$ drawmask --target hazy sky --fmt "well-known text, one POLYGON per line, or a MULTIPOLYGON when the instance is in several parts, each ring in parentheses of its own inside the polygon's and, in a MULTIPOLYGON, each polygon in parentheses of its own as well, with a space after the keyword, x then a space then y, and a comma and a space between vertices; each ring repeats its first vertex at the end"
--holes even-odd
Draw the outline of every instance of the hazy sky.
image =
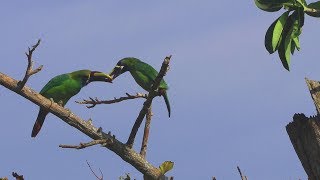
MULTIPOLYGON (((34 0, 32 1, 2 1, 0 8, 0 52, 1 64, 0 71, 18 79, 23 77, 26 66, 25 51, 41 37, 42 43, 33 56, 37 65, 44 65, 43 71, 30 78, 27 85, 38 91, 53 77, 59 74, 81 69, 89 69, 109 72, 120 58, 131 56, 139 58, 159 69, 165 56, 172 54, 170 69, 165 78, 170 87, 168 93, 172 109, 172 117, 168 119, 165 104, 162 98, 156 98, 153 105, 154 114, 151 127, 151 132, 147 158, 155 167, 167 160, 175 161, 174 169, 167 175, 172 175, 177 179, 210 179, 213 175, 219 180, 240 178, 235 166, 240 166, 243 172, 251 179, 267 180, 272 179, 308 179, 284 128, 292 119, 294 113, 304 113, 308 116, 317 113, 303 78, 320 79, 318 52, 318 31, 320 24, 316 18, 307 17, 300 40, 302 48, 292 57, 291 72, 287 72, 282 66, 277 54, 269 55, 263 44, 265 32, 269 26, 281 12, 271 13, 264 12, 255 7, 253 1, 220 1, 204 0, 176 1, 164 0, 160 2, 140 1, 55 1, 49 2, 34 0)), ((59 149, 58 144, 74 144, 91 141, 88 137, 63 122, 53 115, 49 115, 39 135, 34 139, 30 137, 32 128, 38 112, 38 107, 27 100, 0 86, 1 109, 0 152, 0 177, 9 176, 14 171, 23 174, 25 178, 34 180, 41 179, 95 179, 86 163, 86 159, 96 171, 100 168, 103 172, 106 180, 116 179, 128 172, 135 178, 143 179, 140 173, 112 152, 98 146, 81 150, 59 149)), ((133 80, 128 72, 111 83, 91 83, 65 106, 84 119, 92 118, 95 125, 113 133, 120 140, 125 143, 144 100, 132 100, 113 105, 100 105, 90 110, 73 102, 90 96, 105 99, 122 96, 126 93, 145 92, 133 80)), ((142 134, 140 130, 136 140, 135 149, 139 150, 142 134)))

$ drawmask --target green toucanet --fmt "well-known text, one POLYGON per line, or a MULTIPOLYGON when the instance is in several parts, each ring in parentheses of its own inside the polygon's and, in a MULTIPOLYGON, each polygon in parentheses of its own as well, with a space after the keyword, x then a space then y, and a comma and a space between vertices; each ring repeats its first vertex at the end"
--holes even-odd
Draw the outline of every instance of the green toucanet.
MULTIPOLYGON (((150 65, 136 58, 130 57, 126 58, 124 58, 120 60, 110 74, 112 77, 114 79, 121 74, 125 72, 129 71, 135 80, 137 84, 139 84, 144 90, 149 91, 150 91, 153 84, 158 74, 158 72, 150 65)), ((168 86, 164 80, 161 80, 159 88, 159 94, 163 96, 166 104, 169 116, 170 118, 171 112, 170 105, 167 94, 168 86)))
MULTIPOLYGON (((59 75, 53 78, 44 86, 40 92, 41 95, 49 99, 50 99, 64 107, 70 98, 80 92, 81 88, 85 86, 91 82, 96 81, 111 82, 112 80, 111 76, 102 72, 86 70, 81 70, 59 75)), ((40 111, 39 111, 37 119, 34 124, 32 132, 31 137, 35 137, 39 132, 44 122, 45 118, 49 112, 47 109, 40 107, 40 111)))

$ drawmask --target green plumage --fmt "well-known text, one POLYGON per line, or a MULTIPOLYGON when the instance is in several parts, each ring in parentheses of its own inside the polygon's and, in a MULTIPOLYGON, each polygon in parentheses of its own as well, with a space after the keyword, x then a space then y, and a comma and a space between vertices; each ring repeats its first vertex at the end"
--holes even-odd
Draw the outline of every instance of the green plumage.
MULTIPOLYGON (((153 84, 158 74, 158 72, 150 65, 137 59, 138 58, 128 57, 130 58, 125 58, 120 60, 117 64, 118 67, 123 66, 123 67, 119 73, 123 73, 127 71, 129 71, 135 80, 141 87, 147 91, 150 91, 153 84)), ((168 91, 168 86, 164 80, 162 80, 159 86, 159 90, 161 94, 164 98, 167 108, 169 116, 170 118, 171 110, 170 105, 166 91, 167 89, 168 91)))
POLYGON ((50 80, 42 89, 40 92, 40 94, 49 99, 52 98, 56 103, 61 102, 62 107, 63 106, 67 103, 70 98, 80 92, 81 88, 84 87, 91 71, 87 70, 79 70, 81 71, 77 71, 70 73, 59 75, 50 80))
MULTIPOLYGON (((96 71, 84 70, 75 71, 70 73, 59 75, 53 78, 44 86, 40 92, 41 95, 49 99, 53 99, 54 102, 58 103, 63 106, 68 102, 70 98, 79 93, 82 87, 86 86, 89 83, 93 81, 103 81, 110 82, 106 79, 112 79, 109 75, 96 71)), ((46 116, 49 112, 44 108, 40 108, 38 116, 33 128, 31 136, 34 137, 37 135, 41 128, 46 116)))

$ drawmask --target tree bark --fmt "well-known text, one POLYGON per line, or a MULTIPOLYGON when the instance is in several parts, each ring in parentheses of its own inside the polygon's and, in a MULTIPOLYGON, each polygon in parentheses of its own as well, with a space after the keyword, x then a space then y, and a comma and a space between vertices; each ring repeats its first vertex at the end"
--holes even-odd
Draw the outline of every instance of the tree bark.
POLYGON ((320 83, 317 81, 310 80, 306 78, 306 82, 307 84, 318 113, 318 115, 311 117, 307 117, 303 114, 295 114, 293 117, 293 122, 289 123, 286 127, 287 132, 289 136, 295 150, 302 164, 302 165, 310 180, 320 180, 320 114, 319 116, 320 108, 320 83))
POLYGON ((303 114, 295 114, 293 118, 293 122, 289 123, 286 127, 287 132, 289 136, 295 150, 302 164, 304 169, 308 176, 310 180, 320 180, 320 117, 318 116, 308 118, 303 114))

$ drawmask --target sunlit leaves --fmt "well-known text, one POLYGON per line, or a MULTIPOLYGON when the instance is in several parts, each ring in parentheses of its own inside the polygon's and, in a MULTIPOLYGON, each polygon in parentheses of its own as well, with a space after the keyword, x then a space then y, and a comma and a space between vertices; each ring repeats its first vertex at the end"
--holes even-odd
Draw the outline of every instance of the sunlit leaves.
POLYGON ((284 13, 275 21, 274 21, 268 29, 265 36, 265 46, 267 50, 270 54, 274 53, 278 48, 279 47, 279 43, 281 40, 281 36, 283 29, 288 17, 289 13, 288 11, 284 13))
POLYGON ((280 44, 278 49, 278 53, 281 61, 285 69, 289 70, 291 54, 293 54, 295 49, 300 50, 300 47, 299 36, 301 33, 302 29, 301 29, 304 23, 304 14, 300 13, 301 9, 296 11, 295 11, 288 17, 281 35, 282 36, 280 44))
POLYGON ((264 45, 267 51, 271 54, 277 51, 280 59, 282 63, 283 67, 289 71, 291 55, 293 55, 296 50, 300 50, 300 46, 299 37, 302 31, 302 28, 304 24, 304 16, 305 12, 310 11, 309 7, 318 8, 320 9, 320 2, 312 3, 308 5, 305 0, 254 0, 257 7, 261 9, 266 11, 271 12, 277 11, 283 8, 288 11, 285 12, 270 25, 266 32, 264 45))

